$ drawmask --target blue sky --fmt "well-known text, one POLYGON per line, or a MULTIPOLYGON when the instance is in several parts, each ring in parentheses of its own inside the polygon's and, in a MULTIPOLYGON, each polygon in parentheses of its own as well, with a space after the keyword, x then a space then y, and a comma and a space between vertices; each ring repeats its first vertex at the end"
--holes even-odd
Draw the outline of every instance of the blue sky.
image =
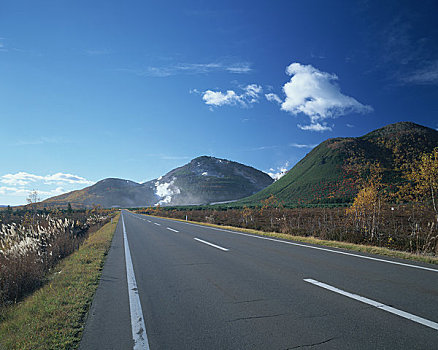
POLYGON ((437 1, 220 1, 36 1, 5 0, 0 3, 0 134, 2 147, 0 167, 0 204, 24 204, 29 190, 38 189, 41 198, 84 187, 104 178, 117 177, 142 182, 158 177, 200 155, 209 155, 234 160, 272 173, 291 167, 315 145, 330 137, 362 135, 376 128, 399 121, 411 121, 438 129, 438 27, 436 23, 437 1))

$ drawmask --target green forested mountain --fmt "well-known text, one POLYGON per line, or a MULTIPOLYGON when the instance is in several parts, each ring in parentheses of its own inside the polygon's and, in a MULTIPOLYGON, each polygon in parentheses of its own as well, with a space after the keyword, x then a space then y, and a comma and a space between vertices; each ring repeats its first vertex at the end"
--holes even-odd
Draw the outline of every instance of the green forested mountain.
POLYGON ((348 170, 347 164, 352 164, 360 167, 368 162, 373 163, 379 162, 383 170, 383 179, 386 184, 395 187, 401 180, 400 167, 419 157, 423 152, 430 152, 433 148, 438 146, 438 131, 410 122, 398 122, 373 131, 361 137, 353 138, 335 138, 326 140, 312 150, 283 177, 271 185, 257 193, 240 201, 236 202, 236 205, 257 205, 263 200, 273 195, 286 205, 336 203, 350 202, 354 197, 357 191, 355 185, 357 174, 348 170))

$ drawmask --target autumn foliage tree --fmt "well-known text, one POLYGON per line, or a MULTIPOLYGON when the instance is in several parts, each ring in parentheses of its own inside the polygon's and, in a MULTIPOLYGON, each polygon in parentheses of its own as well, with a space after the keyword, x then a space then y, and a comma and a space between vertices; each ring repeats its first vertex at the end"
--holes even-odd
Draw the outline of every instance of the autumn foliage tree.
POLYGON ((352 220, 355 231, 360 232, 366 239, 374 240, 378 235, 378 231, 381 221, 381 216, 382 206, 385 202, 385 196, 383 191, 383 187, 382 177, 383 171, 381 166, 378 162, 374 163, 367 162, 362 169, 358 170, 357 172, 360 176, 357 182, 358 192, 351 207, 347 208, 346 212, 348 217, 352 220))
POLYGON ((433 250, 438 251, 438 210, 437 205, 438 183, 438 146, 430 153, 424 153, 405 170, 404 175, 407 181, 404 185, 400 187, 399 195, 399 199, 406 202, 410 202, 412 206, 411 235, 415 237, 417 242, 423 242, 416 248, 425 251, 433 250), (426 226, 419 224, 427 217, 429 218, 426 226))
POLYGON ((437 196, 438 192, 438 146, 430 153, 425 153, 416 161, 412 165, 405 174, 405 176, 410 182, 403 188, 404 194, 408 196, 409 199, 429 205, 434 212, 436 219, 436 225, 438 223, 437 196))
POLYGON ((251 209, 246 206, 245 205, 242 211, 242 217, 245 224, 246 225, 248 225, 248 220, 253 221, 253 213, 251 209))

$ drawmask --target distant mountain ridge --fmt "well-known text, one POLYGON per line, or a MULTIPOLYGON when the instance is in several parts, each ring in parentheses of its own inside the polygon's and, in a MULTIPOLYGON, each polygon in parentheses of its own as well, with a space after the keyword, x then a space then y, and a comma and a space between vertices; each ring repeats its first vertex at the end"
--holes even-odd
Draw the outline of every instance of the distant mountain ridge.
POLYGON ((341 203, 351 202, 357 190, 347 185, 353 181, 352 175, 345 172, 344 166, 347 160, 379 162, 384 170, 384 180, 395 185, 401 181, 400 174, 397 169, 402 164, 406 164, 417 158, 422 153, 432 151, 434 147, 438 147, 438 131, 410 122, 400 122, 380 128, 360 137, 334 138, 326 140, 312 150, 285 175, 277 181, 254 195, 236 202, 232 205, 256 205, 272 195, 287 205, 308 204, 341 203))
POLYGON ((353 181, 351 174, 346 173, 344 166, 347 160, 360 161, 379 162, 384 170, 384 178, 386 182, 395 185, 401 181, 400 173, 397 169, 403 164, 407 164, 423 153, 432 151, 433 147, 438 147, 438 131, 410 122, 401 122, 385 126, 360 137, 332 138, 321 143, 311 151, 279 180, 275 181, 265 173, 251 167, 228 160, 205 156, 196 158, 183 166, 172 170, 162 177, 141 184, 132 181, 120 179, 105 179, 92 186, 44 200, 42 205, 66 207, 69 202, 74 207, 90 207, 94 205, 100 205, 104 207, 133 207, 157 205, 178 205, 207 204, 217 202, 234 202, 229 206, 259 205, 261 201, 273 195, 286 205, 341 203, 351 202, 356 193, 356 189, 348 185, 353 181))
POLYGON ((181 167, 172 170, 161 177, 141 184, 133 181, 114 178, 104 179, 91 186, 44 200, 42 204, 47 207, 54 206, 65 207, 70 203, 74 208, 91 207, 96 204, 105 207, 140 207, 156 205, 174 205, 207 204, 212 202, 233 201, 251 195, 274 182, 270 176, 254 168, 229 160, 206 156, 201 156, 181 167))

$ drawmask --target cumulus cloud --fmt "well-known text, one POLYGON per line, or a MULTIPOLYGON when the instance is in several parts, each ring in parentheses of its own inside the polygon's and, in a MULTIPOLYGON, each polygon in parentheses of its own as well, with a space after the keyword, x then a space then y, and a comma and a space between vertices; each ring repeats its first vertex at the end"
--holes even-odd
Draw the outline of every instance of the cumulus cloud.
POLYGON ((218 91, 214 91, 208 90, 206 91, 205 91, 202 97, 206 104, 209 105, 219 106, 226 105, 231 105, 235 104, 239 101, 239 97, 234 91, 230 90, 229 90, 225 93, 218 91))
POLYGON ((310 125, 298 125, 302 130, 319 131, 324 131, 331 130, 331 127, 327 125, 323 121, 330 118, 335 118, 350 113, 367 113, 373 110, 371 106, 363 105, 352 97, 342 94, 337 83, 338 78, 336 75, 321 71, 310 65, 303 65, 299 63, 293 63, 287 67, 286 72, 292 78, 283 87, 283 91, 286 97, 281 104, 281 109, 295 115, 304 114, 310 118, 310 125))
POLYGON ((282 166, 275 168, 277 169, 270 168, 268 172, 266 172, 268 175, 276 181, 282 177, 288 172, 289 162, 287 162, 282 166))
POLYGON ((232 90, 228 90, 224 93, 220 91, 216 91, 208 90, 203 93, 202 98, 207 105, 213 106, 234 105, 247 106, 254 103, 258 102, 261 94, 263 90, 261 86, 256 84, 250 84, 243 88, 243 92, 239 94, 232 90))
POLYGON ((47 184, 57 183, 80 184, 90 185, 94 183, 80 176, 64 173, 57 173, 50 175, 46 175, 44 176, 32 174, 25 172, 19 172, 14 174, 7 174, 0 177, 0 182, 9 185, 13 186, 15 185, 24 186, 34 182, 41 181, 47 184))
POLYGON ((281 100, 277 94, 273 93, 267 93, 269 94, 265 94, 265 98, 269 101, 271 102, 275 102, 279 104, 282 104, 283 101, 281 100))

